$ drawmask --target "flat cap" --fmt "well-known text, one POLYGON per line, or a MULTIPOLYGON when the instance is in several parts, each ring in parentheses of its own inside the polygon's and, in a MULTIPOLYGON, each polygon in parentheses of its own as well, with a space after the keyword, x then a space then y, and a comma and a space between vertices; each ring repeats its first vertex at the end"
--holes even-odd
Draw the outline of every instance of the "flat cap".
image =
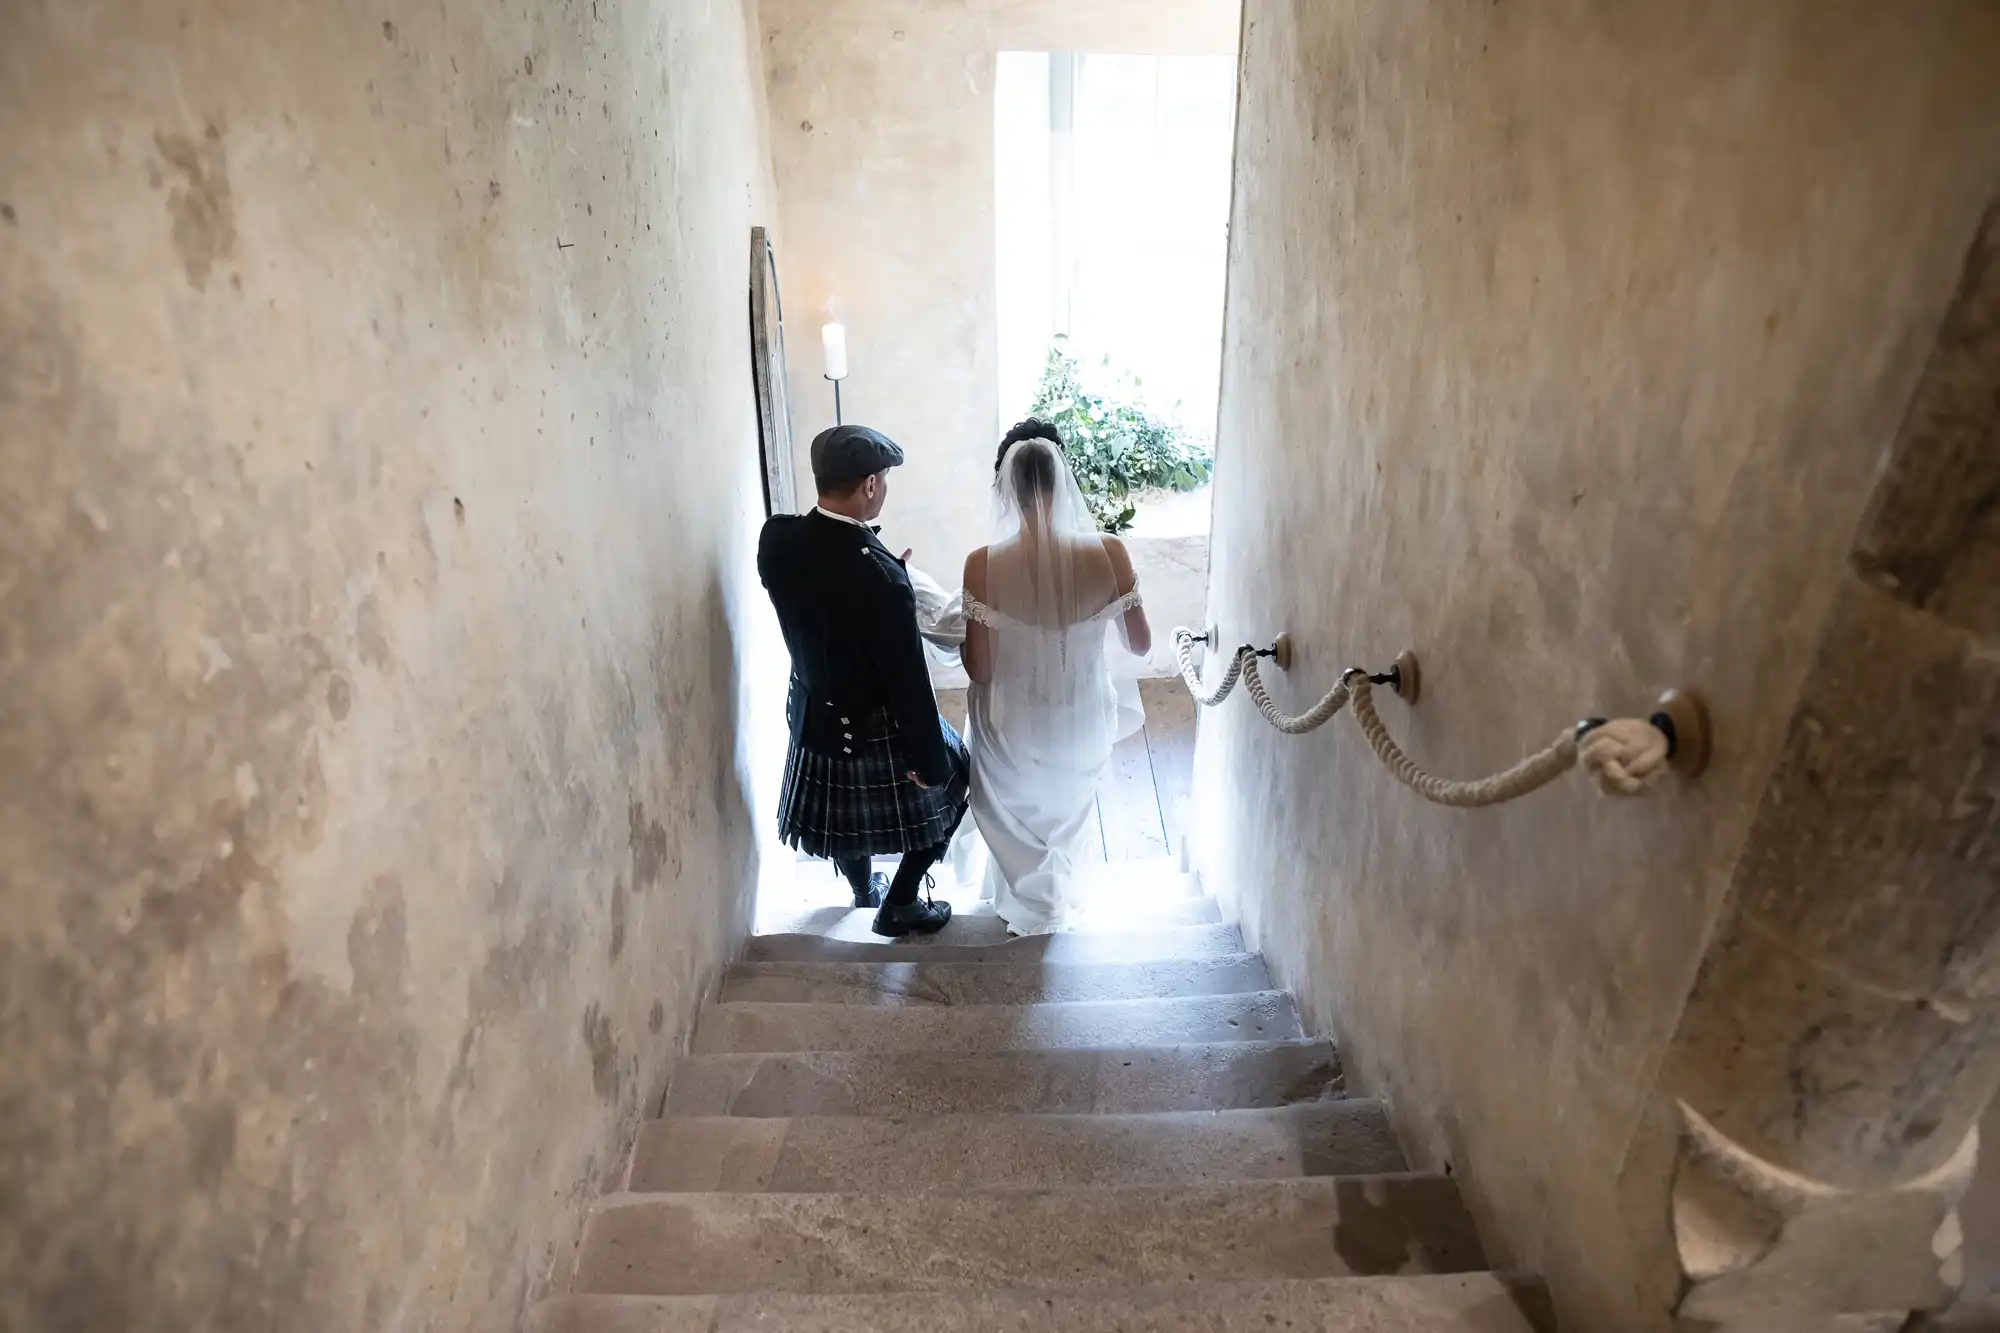
POLYGON ((812 471, 816 482, 835 483, 854 481, 902 464, 905 455, 898 445, 879 432, 866 426, 847 424, 828 428, 814 437, 810 449, 812 471))

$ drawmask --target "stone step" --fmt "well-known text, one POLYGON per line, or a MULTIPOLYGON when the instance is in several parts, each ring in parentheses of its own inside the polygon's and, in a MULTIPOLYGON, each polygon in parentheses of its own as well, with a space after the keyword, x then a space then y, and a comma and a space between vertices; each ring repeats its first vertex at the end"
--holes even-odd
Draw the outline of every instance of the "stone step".
MULTIPOLYGON (((1112 911, 1083 919, 1072 933, 1081 936, 1220 923, 1223 917, 1214 898, 1169 896, 1132 910, 1112 911)), ((871 932, 875 911, 841 906, 824 906, 790 914, 759 913, 759 928, 776 933, 790 933, 866 943, 883 939, 871 932)), ((1005 922, 985 908, 955 906, 954 921, 932 938, 936 943, 975 946, 1002 944, 1010 938, 1005 922)))
POLYGON ((583 1293, 685 1295, 780 1291, 830 1294, 1002 1287, 1072 1288, 1096 1284, 1288 1279, 1472 1271, 1486 1266, 1477 1235, 1452 1181, 1445 1176, 1409 1174, 1126 1189, 839 1194, 725 1193, 614 1196, 597 1204, 587 1224, 572 1290, 583 1293))
POLYGON ((769 1294, 688 1297, 570 1296, 544 1302, 530 1314, 527 1333, 921 1333, 1282 1333, 1533 1333, 1533 1312, 1546 1308, 1540 1289, 1514 1285, 1490 1272, 1443 1275, 1339 1278, 1296 1281, 1179 1283, 1153 1286, 1103 1286, 1080 1290, 1003 1289, 848 1296, 769 1294))
POLYGON ((1238 1042, 1157 1047, 972 1053, 940 1052, 890 1055, 842 1052, 689 1056, 676 1063, 661 1114, 790 1117, 817 1115, 906 1116, 972 1113, 1136 1113, 1273 1107, 1338 1098, 1343 1084, 1339 1059, 1328 1042, 1304 1040, 1268 1043, 1238 1042))
POLYGON ((1290 994, 1281 990, 1234 995, 1111 1000, 1042 1004, 939 1007, 873 1007, 842 1004, 735 1002, 708 1005, 702 1011, 691 1048, 695 1054, 813 1051, 904 1052, 945 1051, 964 1053, 1029 1049, 1136 1047, 1237 1041, 1268 1042, 1305 1036, 1290 994))
MULTIPOLYGON (((1084 862, 1076 868, 1072 890, 1076 902, 1088 906, 1103 900, 1126 900, 1202 894, 1199 876, 1181 869, 1175 857, 1163 856, 1111 862, 1084 862)), ((829 862, 804 859, 788 880, 769 883, 764 897, 783 909, 822 906, 839 900, 844 882, 829 862)), ((968 881, 957 880, 949 861, 938 865, 932 877, 933 896, 969 905, 978 901, 982 888, 978 874, 968 881)), ((893 877, 899 867, 900 856, 874 857, 873 871, 893 877)))
POLYGON ((627 1188, 634 1192, 824 1192, 1135 1186, 1402 1172, 1406 1161, 1379 1102, 1359 1098, 1272 1109, 1127 1115, 952 1115, 917 1118, 839 1117, 772 1119, 741 1117, 672 1118, 648 1122, 640 1131, 627 1188))
POLYGON ((860 1006, 946 1006, 1070 1002, 1149 997, 1235 994, 1271 988, 1271 977, 1262 957, 1254 954, 1236 954, 1215 958, 1180 959, 1133 963, 1063 964, 908 961, 868 963, 741 963, 727 970, 720 997, 725 1002, 839 1003, 860 1006))
POLYGON ((1065 963, 1100 964, 1215 958, 1243 953, 1243 938, 1235 924, 1214 923, 1119 933, 1063 933, 976 944, 950 927, 935 936, 909 936, 895 942, 872 936, 866 941, 834 939, 812 934, 760 934, 747 941, 746 962, 893 962, 917 959, 959 962, 999 962, 1032 965, 1065 963))

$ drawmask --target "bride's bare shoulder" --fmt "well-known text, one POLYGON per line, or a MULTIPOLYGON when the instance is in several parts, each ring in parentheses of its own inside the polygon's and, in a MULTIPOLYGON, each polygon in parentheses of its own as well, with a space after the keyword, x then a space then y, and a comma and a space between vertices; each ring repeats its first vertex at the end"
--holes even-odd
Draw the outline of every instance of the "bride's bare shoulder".
POLYGON ((972 590, 977 594, 984 589, 989 550, 989 546, 980 546, 968 553, 964 563, 961 585, 972 590))
POLYGON ((1133 585, 1133 568, 1129 551, 1120 537, 1106 534, 1101 536, 1102 548, 1110 563, 1116 583, 1121 590, 1129 590, 1133 585))

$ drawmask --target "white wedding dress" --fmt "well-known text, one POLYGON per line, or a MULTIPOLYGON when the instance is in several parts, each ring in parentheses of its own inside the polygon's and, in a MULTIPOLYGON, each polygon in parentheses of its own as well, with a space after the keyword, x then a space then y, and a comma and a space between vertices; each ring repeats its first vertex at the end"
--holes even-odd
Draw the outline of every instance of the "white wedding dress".
POLYGON ((1000 468, 998 538, 988 549, 985 600, 965 594, 965 614, 988 630, 992 647, 991 681, 968 687, 972 815, 990 854, 982 892, 1015 935, 1042 934, 1069 928, 1077 922, 1076 876, 1090 840, 1098 836, 1096 794, 1116 742, 1144 723, 1133 675, 1113 673, 1110 654, 1124 652, 1119 617, 1141 603, 1138 589, 1119 594, 1108 558, 1068 467, 1046 441, 1028 439, 1010 449, 1000 468), (1008 483, 1019 452, 1035 448, 1053 455, 1054 494, 1024 506, 1008 483))

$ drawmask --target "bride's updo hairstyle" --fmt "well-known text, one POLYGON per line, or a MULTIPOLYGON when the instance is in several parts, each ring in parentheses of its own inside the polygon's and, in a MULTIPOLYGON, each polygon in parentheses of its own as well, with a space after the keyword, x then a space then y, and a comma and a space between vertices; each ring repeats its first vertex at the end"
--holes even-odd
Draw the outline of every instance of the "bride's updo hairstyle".
POLYGON ((1054 494, 1057 483, 1057 466, 1053 450, 1062 450, 1063 444, 1057 429, 1050 423, 1030 417, 1018 423, 1008 431, 1001 442, 995 464, 997 485, 1001 480, 998 474, 1012 446, 1023 441, 1040 440, 1049 442, 1053 449, 1025 449, 1016 456, 1010 480, 1017 501, 1024 512, 1045 509, 1054 494))
POLYGON ((1057 428, 1051 423, 1035 418, 1029 418, 1015 424, 1005 435, 1000 443, 995 462, 996 475, 1003 462, 1008 451, 1014 444, 1030 439, 1048 440, 1060 450, 1064 445, 1057 428))

